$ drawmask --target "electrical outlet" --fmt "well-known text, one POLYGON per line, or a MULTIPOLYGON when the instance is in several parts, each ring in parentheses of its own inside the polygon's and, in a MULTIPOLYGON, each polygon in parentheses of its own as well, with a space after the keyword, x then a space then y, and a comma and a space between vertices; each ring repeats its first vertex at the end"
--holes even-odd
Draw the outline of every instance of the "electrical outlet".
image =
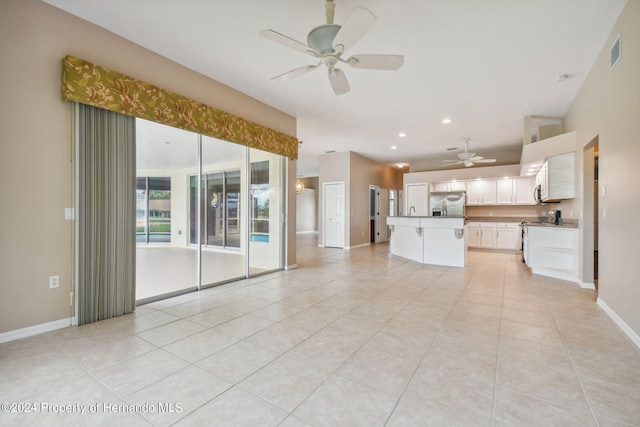
POLYGON ((74 208, 65 208, 65 220, 74 220, 75 218, 75 212, 74 208))
POLYGON ((58 288, 59 286, 59 276, 55 275, 57 276, 49 276, 49 288, 58 288))

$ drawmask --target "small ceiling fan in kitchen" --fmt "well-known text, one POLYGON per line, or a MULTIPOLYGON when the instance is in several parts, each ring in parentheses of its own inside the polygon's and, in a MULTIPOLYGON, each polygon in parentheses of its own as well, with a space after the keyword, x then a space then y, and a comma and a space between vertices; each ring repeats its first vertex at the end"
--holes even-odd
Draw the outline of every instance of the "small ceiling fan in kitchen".
POLYGON ((345 74, 340 68, 335 68, 340 62, 355 68, 359 68, 375 70, 397 70, 403 65, 404 57, 400 55, 362 54, 352 55, 346 59, 342 58, 343 53, 357 43, 378 18, 370 11, 363 8, 355 8, 347 18, 342 26, 333 23, 335 4, 333 0, 327 0, 325 4, 326 24, 315 27, 309 32, 306 45, 303 43, 270 29, 261 31, 261 36, 303 53, 310 55, 319 61, 315 64, 300 67, 275 77, 271 80, 287 81, 292 78, 300 76, 316 69, 323 65, 327 68, 329 81, 336 95, 347 93, 350 89, 349 83, 345 74))
POLYGON ((496 159, 486 159, 481 156, 476 156, 476 153, 468 152, 468 147, 470 139, 468 137, 465 141, 465 149, 464 153, 457 154, 459 160, 444 160, 443 166, 449 166, 461 164, 464 164, 465 167, 470 167, 477 163, 492 163, 496 162, 496 159))

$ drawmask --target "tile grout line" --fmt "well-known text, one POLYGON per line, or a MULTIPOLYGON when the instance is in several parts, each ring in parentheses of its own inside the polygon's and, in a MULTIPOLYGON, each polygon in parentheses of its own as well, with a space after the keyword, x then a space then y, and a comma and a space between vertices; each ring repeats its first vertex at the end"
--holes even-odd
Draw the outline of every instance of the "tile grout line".
MULTIPOLYGON (((445 326, 446 322, 454 308, 462 297, 465 289, 469 286, 471 280, 470 278, 452 305, 434 337, 423 353, 421 358, 400 395, 397 399, 395 404, 385 421, 384 425, 386 427, 406 391, 410 383, 411 383, 430 349, 435 341, 442 331, 445 326)), ((434 279, 429 285, 421 294, 427 291, 437 279, 434 279)), ((446 268, 438 277, 438 278, 445 274, 450 268, 446 268)), ((435 411, 450 418, 450 416, 439 411, 435 411)))
POLYGON ((547 303, 548 306, 561 339, 566 353, 571 363, 572 367, 580 386, 580 388, 584 397, 590 412, 594 420, 596 426, 600 425, 590 400, 586 392, 581 375, 579 373, 572 355, 567 344, 563 333, 557 321, 553 307, 549 303, 548 297, 546 297, 547 303))
POLYGON ((504 306, 505 282, 506 282, 507 270, 506 259, 503 274, 500 310, 500 317, 498 325, 498 336, 496 348, 496 357, 494 379, 493 394, 493 398, 491 416, 491 427, 495 426, 496 418, 496 411, 498 396, 498 384, 500 357, 500 352, 502 340, 501 336, 502 320, 502 314, 504 306))

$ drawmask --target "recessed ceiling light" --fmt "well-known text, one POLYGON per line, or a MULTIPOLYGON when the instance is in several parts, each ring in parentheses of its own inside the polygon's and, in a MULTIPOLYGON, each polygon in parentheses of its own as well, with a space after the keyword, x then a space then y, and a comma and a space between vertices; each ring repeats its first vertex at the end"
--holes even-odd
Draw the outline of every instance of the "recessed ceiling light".
POLYGON ((446 151, 453 151, 458 149, 458 147, 449 147, 451 148, 447 148, 446 151))
POLYGON ((402 138, 406 137, 406 133, 404 132, 400 132, 398 136, 402 138))
POLYGON ((392 150, 396 150, 398 147, 395 145, 394 145, 390 147, 392 150))
POLYGON ((444 118, 442 121, 443 124, 448 124, 452 123, 452 119, 447 117, 448 118, 444 118))
POLYGON ((172 141, 165 141, 165 144, 169 145, 172 144, 172 141))
POLYGON ((556 78, 556 82, 561 82, 567 79, 570 76, 567 74, 561 74, 556 78))
POLYGON ((396 166, 401 169, 405 167, 405 164, 401 163, 398 163, 396 166))
POLYGON ((335 153, 335 150, 328 150, 330 151, 325 151, 326 154, 335 153))

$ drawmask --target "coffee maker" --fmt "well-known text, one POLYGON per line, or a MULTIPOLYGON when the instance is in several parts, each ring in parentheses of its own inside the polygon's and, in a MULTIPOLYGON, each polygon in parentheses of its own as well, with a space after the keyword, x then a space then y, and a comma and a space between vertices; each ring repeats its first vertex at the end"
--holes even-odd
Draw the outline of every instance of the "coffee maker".
POLYGON ((554 222, 552 223, 559 226, 562 222, 562 214, 561 210, 550 210, 549 213, 549 222, 554 222))

